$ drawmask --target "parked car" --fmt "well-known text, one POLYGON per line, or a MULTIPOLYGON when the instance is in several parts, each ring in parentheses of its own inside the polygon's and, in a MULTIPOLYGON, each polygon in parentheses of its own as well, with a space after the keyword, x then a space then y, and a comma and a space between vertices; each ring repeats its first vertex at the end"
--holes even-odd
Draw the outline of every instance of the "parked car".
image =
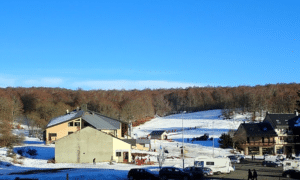
POLYGON ((183 168, 185 169, 182 171, 189 173, 191 173, 193 175, 193 179, 201 179, 204 175, 203 171, 201 167, 197 167, 192 166, 190 167, 183 168))
POLYGON ((175 167, 163 167, 159 172, 159 176, 161 179, 162 180, 172 179, 187 180, 193 179, 193 174, 191 173, 184 172, 183 170, 175 167))
POLYGON ((157 172, 153 171, 149 170, 151 169, 141 168, 133 168, 135 169, 131 169, 128 173, 127 178, 130 180, 139 180, 143 179, 152 180, 159 180, 159 174, 157 170, 157 172))
POLYGON ((204 177, 205 176, 212 176, 213 174, 213 172, 210 168, 206 167, 197 167, 201 169, 202 169, 204 177))
POLYGON ((284 177, 291 178, 300 179, 300 171, 296 170, 286 170, 288 171, 284 171, 282 175, 284 177))
POLYGON ((240 163, 240 160, 234 155, 230 155, 232 156, 226 156, 230 159, 231 163, 240 163))
POLYGON ((276 162, 270 161, 263 161, 262 164, 263 166, 272 167, 278 167, 279 166, 276 162))
POLYGON ((235 155, 240 161, 245 159, 245 156, 240 154, 236 154, 238 155, 235 155))
POLYGON ((282 166, 283 165, 283 161, 282 161, 278 159, 277 158, 274 162, 279 166, 282 166))

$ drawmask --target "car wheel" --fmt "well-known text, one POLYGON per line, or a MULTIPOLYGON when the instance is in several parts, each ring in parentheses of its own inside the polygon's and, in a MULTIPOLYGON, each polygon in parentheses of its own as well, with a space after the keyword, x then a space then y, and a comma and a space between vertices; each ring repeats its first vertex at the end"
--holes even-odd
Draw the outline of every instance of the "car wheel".
POLYGON ((219 171, 218 170, 217 175, 220 175, 222 173, 219 171))
POLYGON ((134 180, 133 176, 129 176, 128 179, 130 180, 134 180))
POLYGON ((262 165, 265 167, 266 167, 266 164, 262 165))
POLYGON ((202 175, 205 177, 208 175, 205 173, 202 175))
POLYGON ((286 174, 286 177, 289 178, 291 177, 290 174, 286 174))

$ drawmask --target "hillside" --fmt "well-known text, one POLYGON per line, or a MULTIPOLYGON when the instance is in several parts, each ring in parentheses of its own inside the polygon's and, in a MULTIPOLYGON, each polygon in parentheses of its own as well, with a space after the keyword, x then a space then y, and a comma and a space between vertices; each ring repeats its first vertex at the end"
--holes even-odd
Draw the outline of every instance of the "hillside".
POLYGON ((51 118, 65 114, 67 109, 71 110, 84 104, 88 104, 88 109, 99 112, 104 115, 139 125, 156 116, 165 117, 163 116, 179 113, 183 111, 190 112, 194 112, 213 109, 225 109, 228 111, 223 111, 225 115, 229 115, 238 109, 244 112, 260 112, 250 117, 254 119, 258 116, 262 116, 262 111, 269 111, 275 113, 292 113, 296 107, 296 100, 299 99, 297 93, 300 88, 300 84, 269 84, 264 86, 256 86, 252 87, 248 86, 230 87, 193 87, 185 89, 158 89, 154 90, 146 89, 141 91, 135 90, 127 91, 119 90, 112 90, 108 91, 100 90, 84 91, 79 89, 75 91, 61 88, 5 88, 0 89, 0 127, 0 134, 5 134, 8 136, 4 139, 0 139, 0 146, 7 146, 10 141, 6 141, 13 138, 9 133, 11 128, 13 128, 10 124, 13 122, 26 124, 33 127, 45 128, 51 118))

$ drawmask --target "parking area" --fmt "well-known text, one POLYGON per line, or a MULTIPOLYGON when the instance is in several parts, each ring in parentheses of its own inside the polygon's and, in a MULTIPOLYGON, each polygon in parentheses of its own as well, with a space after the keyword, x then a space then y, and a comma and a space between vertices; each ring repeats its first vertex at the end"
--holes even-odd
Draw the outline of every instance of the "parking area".
POLYGON ((260 164, 262 164, 262 160, 248 160, 248 159, 238 164, 234 164, 235 166, 235 171, 228 174, 215 175, 206 179, 206 180, 215 179, 225 179, 223 180, 230 179, 241 179, 247 180, 248 178, 248 171, 250 168, 252 172, 254 168, 257 172, 258 176, 257 180, 283 180, 292 179, 290 178, 286 178, 282 177, 282 171, 283 173, 282 167, 265 167, 260 164))

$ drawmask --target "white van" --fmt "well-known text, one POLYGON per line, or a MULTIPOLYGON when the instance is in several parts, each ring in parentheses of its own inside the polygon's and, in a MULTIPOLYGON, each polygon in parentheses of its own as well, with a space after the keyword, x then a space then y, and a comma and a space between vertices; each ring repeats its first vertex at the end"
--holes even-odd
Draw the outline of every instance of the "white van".
POLYGON ((195 158, 194 162, 194 166, 197 167, 206 167, 210 168, 213 172, 214 174, 229 173, 232 171, 234 171, 234 169, 232 166, 230 159, 226 157, 217 157, 217 158, 205 156, 200 156, 196 158, 195 158))
POLYGON ((296 170, 300 170, 300 161, 298 160, 286 160, 284 161, 283 162, 283 171, 286 171, 291 169, 296 170))

